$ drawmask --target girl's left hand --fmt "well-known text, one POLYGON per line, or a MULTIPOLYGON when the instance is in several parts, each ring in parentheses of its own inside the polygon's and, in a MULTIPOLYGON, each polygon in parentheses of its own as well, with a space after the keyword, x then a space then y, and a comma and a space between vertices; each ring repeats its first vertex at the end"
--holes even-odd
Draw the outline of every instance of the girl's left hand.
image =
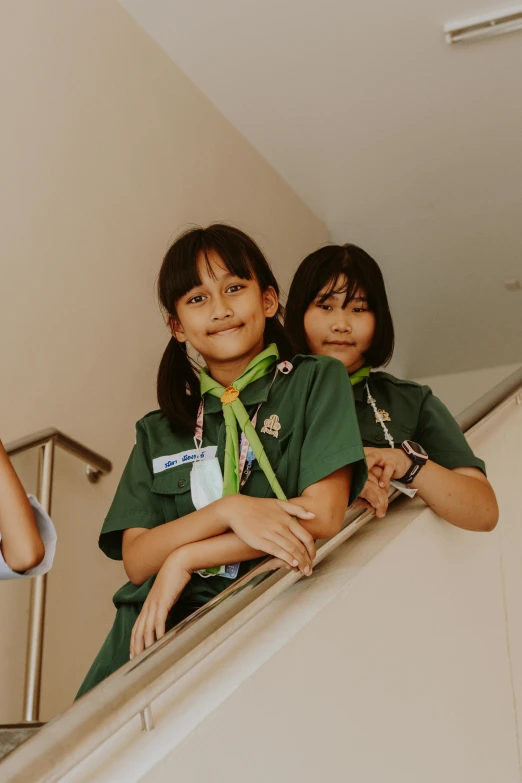
MULTIPOLYGON (((388 507, 388 491, 380 486, 378 479, 373 472, 369 472, 368 479, 360 495, 350 508, 365 508, 372 509, 378 519, 382 519, 386 514, 388 507)), ((375 470, 380 470, 380 468, 375 468, 375 470)))
POLYGON ((188 565, 184 556, 183 546, 173 552, 165 561, 158 574, 132 630, 130 649, 130 658, 132 659, 156 641, 164 636, 167 618, 170 610, 177 600, 192 576, 192 570, 188 565))
POLYGON ((364 450, 369 472, 377 478, 381 488, 389 489, 390 479, 400 479, 409 469, 411 462, 402 449, 381 448, 365 447, 364 450))

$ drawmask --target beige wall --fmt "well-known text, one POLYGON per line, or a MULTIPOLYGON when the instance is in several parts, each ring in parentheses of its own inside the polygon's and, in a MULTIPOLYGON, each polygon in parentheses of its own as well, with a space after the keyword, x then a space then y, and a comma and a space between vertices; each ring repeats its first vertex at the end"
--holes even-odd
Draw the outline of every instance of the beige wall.
MULTIPOLYGON (((37 0, 2 3, 0 65, 6 85, 1 98, 0 148, 2 156, 1 218, 2 242, 0 290, 2 383, 0 387, 1 431, 5 442, 53 424, 114 461, 114 473, 95 487, 85 481, 82 465, 66 455, 58 455, 53 513, 59 535, 58 555, 50 579, 44 667, 43 716, 48 717, 69 703, 112 621, 111 595, 124 579, 122 567, 105 559, 97 550, 96 538, 134 439, 134 422, 155 405, 155 372, 168 336, 155 303, 154 282, 164 251, 177 231, 191 222, 231 221, 256 237, 270 258, 284 286, 301 256, 327 239, 325 227, 264 160, 154 44, 115 1, 37 0)), ((0 721, 17 720, 20 715, 28 584, 2 583, 0 590, 0 721)), ((34 459, 15 460, 29 489, 33 479, 34 459)))
POLYGON ((488 368, 478 370, 435 376, 416 378, 417 382, 431 387, 435 395, 442 399, 453 415, 458 415, 492 388, 520 367, 520 363, 488 368))

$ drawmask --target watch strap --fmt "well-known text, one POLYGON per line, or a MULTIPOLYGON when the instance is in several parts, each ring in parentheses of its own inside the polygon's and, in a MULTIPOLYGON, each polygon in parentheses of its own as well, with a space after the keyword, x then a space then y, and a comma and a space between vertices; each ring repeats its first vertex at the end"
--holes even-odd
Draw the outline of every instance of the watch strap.
POLYGON ((401 447, 412 463, 408 470, 398 481, 406 485, 411 483, 428 460, 428 455, 420 445, 412 441, 406 440, 401 443, 401 447))

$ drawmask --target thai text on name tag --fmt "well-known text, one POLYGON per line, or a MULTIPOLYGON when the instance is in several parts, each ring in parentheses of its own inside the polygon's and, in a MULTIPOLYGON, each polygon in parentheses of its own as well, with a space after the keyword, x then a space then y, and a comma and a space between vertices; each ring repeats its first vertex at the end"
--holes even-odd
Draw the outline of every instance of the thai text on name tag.
MULTIPOLYGON (((189 450, 172 455, 160 457, 153 459, 153 471, 155 474, 177 466, 195 461, 198 456, 198 451, 194 449, 189 450)), ((216 457, 217 446, 209 446, 201 449, 199 455, 199 460, 206 460, 216 457)))

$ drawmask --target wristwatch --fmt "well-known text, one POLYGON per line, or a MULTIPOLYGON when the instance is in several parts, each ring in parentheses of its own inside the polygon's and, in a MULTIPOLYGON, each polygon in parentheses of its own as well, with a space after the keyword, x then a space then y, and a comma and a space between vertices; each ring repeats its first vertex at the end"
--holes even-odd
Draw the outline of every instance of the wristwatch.
POLYGON ((404 476, 397 480, 404 484, 410 484, 414 479, 418 473, 428 460, 428 455, 421 445, 415 442, 408 440, 406 440, 401 443, 401 447, 406 454, 411 459, 412 464, 404 476))

